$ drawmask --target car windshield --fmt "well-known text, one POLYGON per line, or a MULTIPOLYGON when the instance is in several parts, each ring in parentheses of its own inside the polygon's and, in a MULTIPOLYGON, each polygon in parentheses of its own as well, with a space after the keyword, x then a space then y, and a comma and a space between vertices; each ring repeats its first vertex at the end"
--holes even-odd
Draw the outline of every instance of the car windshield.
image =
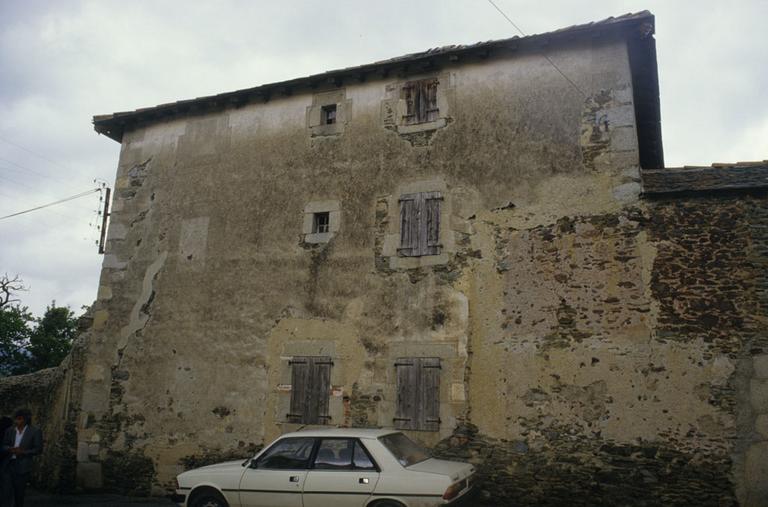
POLYGON ((382 443, 393 455, 402 466, 407 467, 426 460, 431 457, 428 451, 417 444, 401 433, 395 433, 378 438, 382 443))

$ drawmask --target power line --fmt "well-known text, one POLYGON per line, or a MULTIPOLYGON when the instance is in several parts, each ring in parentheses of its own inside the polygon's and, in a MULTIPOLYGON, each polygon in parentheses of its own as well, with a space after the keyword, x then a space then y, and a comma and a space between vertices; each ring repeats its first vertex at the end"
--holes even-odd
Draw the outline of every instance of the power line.
POLYGON ((76 199, 101 191, 100 187, 90 190, 49 203, 39 206, 18 212, 8 215, 0 217, 0 220, 2 220, 45 208, 59 204, 76 199))
POLYGON ((73 188, 73 184, 69 181, 62 178, 46 174, 35 170, 17 163, 17 162, 0 157, 0 162, 4 162, 12 165, 18 168, 18 169, 7 167, 0 167, 0 169, 4 169, 16 172, 23 173, 28 172, 41 178, 45 178, 57 181, 61 183, 64 183, 73 188))
MULTIPOLYGON (((542 55, 556 71, 576 90, 585 98, 587 98, 587 94, 573 81, 550 59, 548 55, 544 54, 542 55)), ((487 0, 523 37, 528 36, 507 14, 503 12, 493 0, 487 0)))
MULTIPOLYGON (((22 182, 16 180, 7 176, 0 174, 0 181, 4 181, 16 186, 35 192, 39 191, 39 189, 22 182)), ((95 211, 92 208, 78 205, 77 208, 91 212, 95 211)), ((9 169, 0 166, 0 170, 9 169)))
POLYGON ((15 147, 36 156, 41 159, 58 166, 69 171, 73 170, 72 169, 54 160, 18 144, 8 140, 0 137, 0 141, 15 147))

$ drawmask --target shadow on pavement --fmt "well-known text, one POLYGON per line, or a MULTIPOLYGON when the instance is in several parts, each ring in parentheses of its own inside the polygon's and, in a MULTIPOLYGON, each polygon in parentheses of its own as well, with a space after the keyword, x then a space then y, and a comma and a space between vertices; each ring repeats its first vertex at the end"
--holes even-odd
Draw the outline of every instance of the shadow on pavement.
POLYGON ((32 490, 28 490, 26 496, 25 507, 42 507, 65 506, 90 507, 168 507, 176 505, 169 500, 161 498, 128 497, 124 496, 108 494, 58 495, 53 495, 32 490))

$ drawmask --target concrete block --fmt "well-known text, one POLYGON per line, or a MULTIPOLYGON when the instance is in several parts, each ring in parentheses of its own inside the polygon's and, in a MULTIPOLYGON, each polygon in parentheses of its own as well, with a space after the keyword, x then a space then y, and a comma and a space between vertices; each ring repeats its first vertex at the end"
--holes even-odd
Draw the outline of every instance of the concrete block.
POLYGON ((760 413, 768 413, 768 379, 751 379, 750 384, 750 398, 752 406, 755 412, 760 413))
POLYGON ((635 125, 634 108, 630 105, 626 105, 607 109, 605 112, 608 121, 609 129, 615 129, 619 127, 634 127, 635 125))
POLYGON ((107 321, 109 317, 109 312, 106 310, 99 310, 93 313, 93 318, 92 329, 95 331, 99 331, 104 329, 107 321))
POLYGON ((631 104, 633 101, 633 97, 632 88, 627 87, 625 88, 617 89, 613 90, 614 100, 618 103, 623 105, 627 104, 631 104))
POLYGON ((633 169, 639 167, 639 163, 638 152, 633 150, 634 151, 618 151, 610 152, 610 164, 611 168, 615 168, 625 170, 633 169))
POLYGON ((641 187, 640 183, 630 182, 618 186, 613 189, 613 195, 615 199, 623 204, 633 203, 637 201, 641 192, 641 187))
POLYGON ((751 446, 747 451, 745 465, 745 484, 750 498, 768 498, 768 466, 768 442, 760 442, 751 446))
POLYGON ((755 429, 758 434, 764 439, 768 439, 768 415, 762 414, 757 417, 755 424, 755 429))
POLYGON ((108 300, 112 298, 112 291, 111 286, 104 285, 100 285, 98 290, 97 297, 98 300, 108 300))
POLYGON ((611 150, 616 151, 630 151, 638 149, 638 142, 635 128, 631 126, 626 127, 618 127, 610 131, 611 146, 611 150))
POLYGON ((127 235, 128 229, 123 225, 119 223, 111 223, 108 229, 108 233, 107 240, 113 240, 124 239, 127 235))
POLYGON ((76 478, 78 486, 84 489, 89 490, 99 489, 103 487, 101 464, 99 463, 78 463, 76 470, 76 478))
POLYGON ((753 357, 754 373, 754 377, 764 379, 768 379, 768 354, 753 357))
POLYGON ((104 258, 102 265, 102 269, 116 269, 120 270, 125 269, 128 263, 120 261, 116 255, 112 254, 106 254, 104 258))
POLYGON ((313 201, 308 203, 305 207, 304 212, 307 213, 325 212, 338 211, 340 210, 340 201, 336 200, 326 200, 324 201, 313 201))
POLYGON ((451 386, 451 401, 457 401, 462 402, 466 400, 465 389, 463 383, 452 383, 451 386))

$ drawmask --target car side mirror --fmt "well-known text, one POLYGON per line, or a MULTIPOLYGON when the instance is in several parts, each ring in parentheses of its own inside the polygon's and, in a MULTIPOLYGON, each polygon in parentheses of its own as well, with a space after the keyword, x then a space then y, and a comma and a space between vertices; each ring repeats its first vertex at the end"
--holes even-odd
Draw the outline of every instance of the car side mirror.
POLYGON ((258 464, 256 460, 254 459, 255 460, 251 460, 249 464, 248 462, 248 467, 252 469, 256 469, 258 468, 258 464))

